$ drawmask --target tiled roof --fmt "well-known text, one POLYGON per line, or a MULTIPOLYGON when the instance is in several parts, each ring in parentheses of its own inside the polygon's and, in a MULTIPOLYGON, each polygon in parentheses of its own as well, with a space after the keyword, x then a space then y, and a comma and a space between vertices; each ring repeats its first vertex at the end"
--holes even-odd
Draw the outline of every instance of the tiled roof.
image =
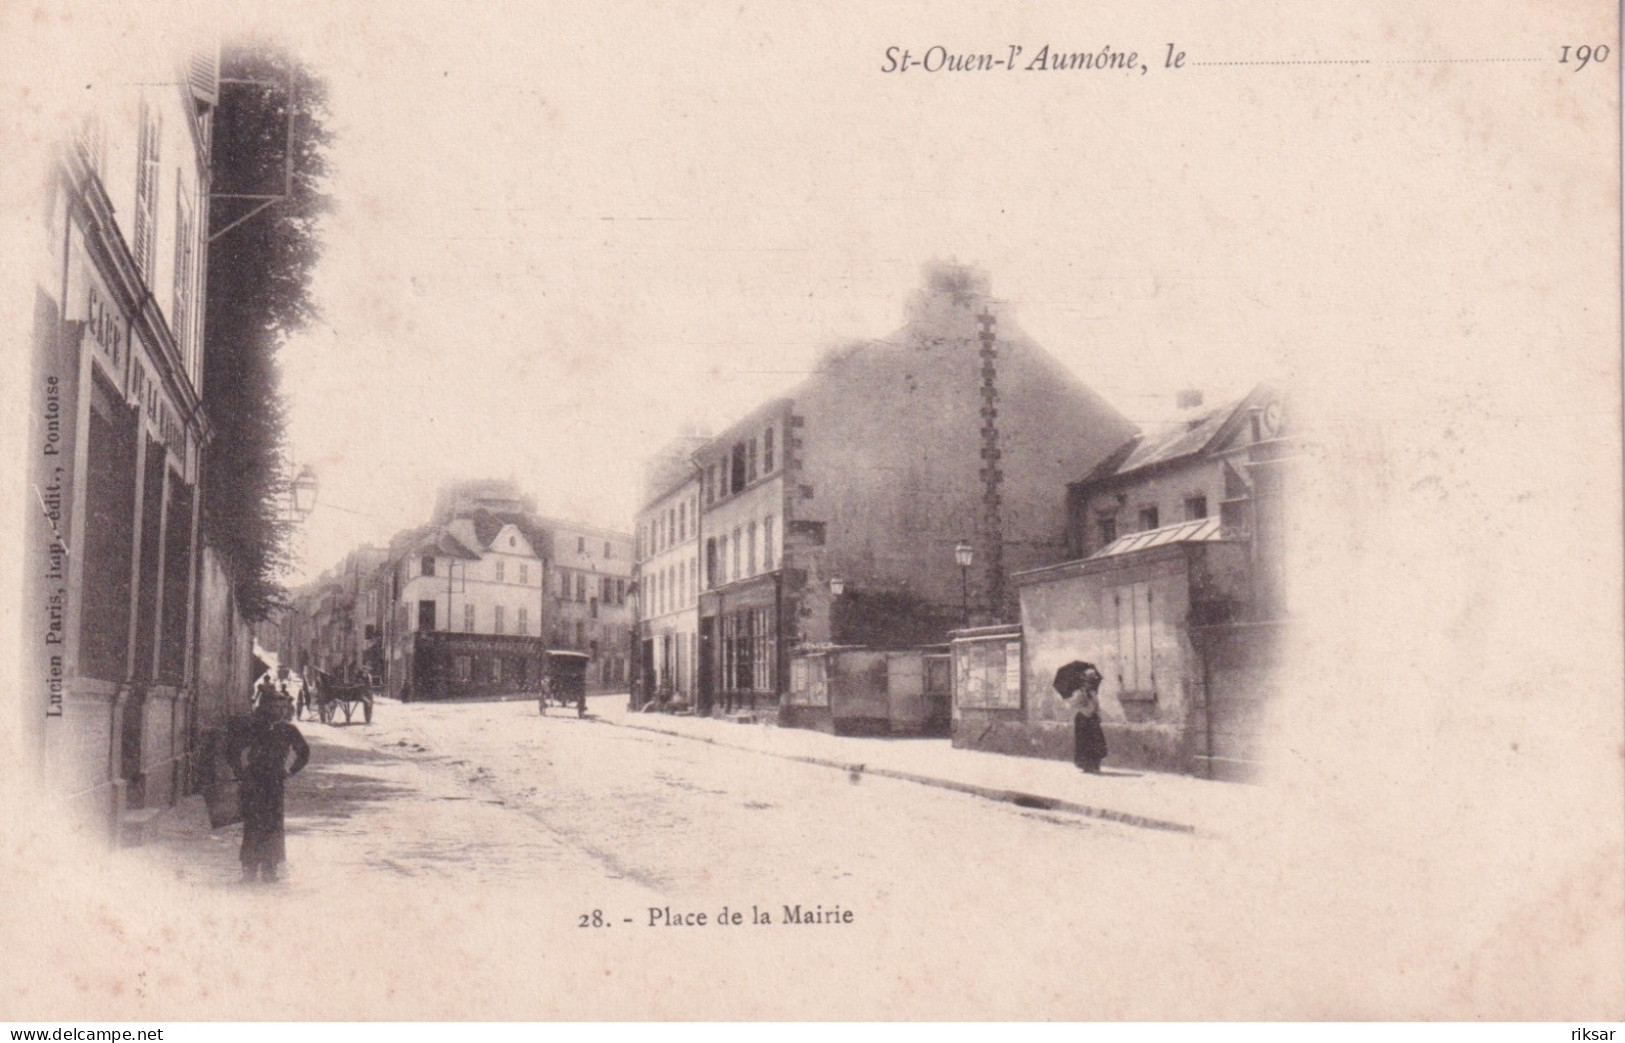
POLYGON ((1084 482, 1097 482, 1197 454, 1209 447, 1244 408, 1261 399, 1269 397, 1271 393, 1267 385, 1259 385, 1246 395, 1190 419, 1135 438, 1110 456, 1084 478, 1084 482))

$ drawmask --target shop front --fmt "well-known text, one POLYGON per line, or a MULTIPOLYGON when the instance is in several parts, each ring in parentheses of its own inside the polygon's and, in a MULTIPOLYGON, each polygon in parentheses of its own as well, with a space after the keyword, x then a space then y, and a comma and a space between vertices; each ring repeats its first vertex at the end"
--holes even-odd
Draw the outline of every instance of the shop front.
POLYGON ((777 710, 782 672, 781 608, 782 600, 777 572, 701 594, 698 711, 705 715, 718 708, 724 712, 777 710))
POLYGON ((529 696, 540 689, 547 662, 546 642, 540 638, 431 631, 420 631, 410 636, 408 681, 400 696, 406 701, 472 698, 504 698, 529 696))

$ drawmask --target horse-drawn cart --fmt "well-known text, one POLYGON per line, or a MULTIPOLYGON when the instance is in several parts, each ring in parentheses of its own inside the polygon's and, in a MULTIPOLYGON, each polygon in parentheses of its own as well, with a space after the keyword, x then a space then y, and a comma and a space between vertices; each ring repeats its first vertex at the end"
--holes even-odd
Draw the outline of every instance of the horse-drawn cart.
POLYGON ((585 678, 589 657, 585 654, 573 651, 549 650, 546 654, 546 665, 539 698, 539 711, 545 716, 549 706, 576 707, 578 716, 585 717, 586 711, 585 678))
POLYGON ((315 702, 319 719, 326 724, 336 724, 338 713, 342 711, 346 725, 350 724, 357 709, 362 711, 364 723, 371 724, 374 700, 372 685, 366 680, 339 682, 324 673, 318 673, 318 682, 315 689, 315 702))

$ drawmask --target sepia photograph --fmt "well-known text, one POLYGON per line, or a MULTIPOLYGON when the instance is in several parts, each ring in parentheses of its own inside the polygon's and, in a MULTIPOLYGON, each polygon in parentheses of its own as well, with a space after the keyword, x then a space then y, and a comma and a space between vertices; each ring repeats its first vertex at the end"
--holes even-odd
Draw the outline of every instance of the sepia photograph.
POLYGON ((0 1020, 21 1027, 286 1022, 1558 1022, 1578 1031, 1625 1021, 1625 527, 1622 511, 1619 8, 1599 1, 1217 7, 1163 3, 654 3, 67 0, 0 6, 3 368, 5 760, 0 802, 0 1020))

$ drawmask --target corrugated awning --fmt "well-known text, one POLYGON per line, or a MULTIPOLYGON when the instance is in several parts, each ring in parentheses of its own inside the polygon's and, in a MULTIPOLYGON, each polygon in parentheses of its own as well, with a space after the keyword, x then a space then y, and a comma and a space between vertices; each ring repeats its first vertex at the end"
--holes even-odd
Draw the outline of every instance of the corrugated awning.
POLYGON ((1211 517, 1174 524, 1121 536, 1091 556, 1090 560, 1119 555, 1170 544, 1185 542, 1217 541, 1225 538, 1218 517, 1211 517))

